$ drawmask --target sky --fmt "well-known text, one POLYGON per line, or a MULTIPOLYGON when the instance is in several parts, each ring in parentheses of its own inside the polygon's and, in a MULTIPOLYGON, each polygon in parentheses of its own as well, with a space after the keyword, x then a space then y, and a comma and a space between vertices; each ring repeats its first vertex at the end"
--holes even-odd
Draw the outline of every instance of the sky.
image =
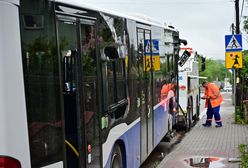
MULTIPOLYGON (((125 14, 134 14, 139 13, 153 18, 163 23, 174 26, 178 30, 180 34, 180 38, 188 40, 188 47, 191 47, 195 50, 200 54, 208 58, 225 60, 225 35, 231 35, 231 24, 235 22, 235 15, 234 0, 82 0, 86 3, 92 4, 97 7, 103 8, 125 14)), ((243 11, 242 12, 242 16, 248 16, 248 8, 247 3, 244 3, 243 11)), ((243 39, 243 49, 248 49, 247 40, 244 39, 245 38, 248 39, 248 35, 245 35, 243 39)), ((242 4, 243 0, 240 0, 240 12, 241 14, 242 4)), ((242 32, 242 22, 242 18, 240 27, 242 32)))

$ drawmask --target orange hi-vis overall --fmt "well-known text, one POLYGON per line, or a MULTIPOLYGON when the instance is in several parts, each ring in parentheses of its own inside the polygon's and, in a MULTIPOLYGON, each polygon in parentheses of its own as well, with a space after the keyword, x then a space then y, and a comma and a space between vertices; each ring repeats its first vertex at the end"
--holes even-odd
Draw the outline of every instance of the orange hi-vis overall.
POLYGON ((207 116, 206 125, 210 126, 212 122, 213 115, 214 115, 215 121, 218 126, 222 126, 222 123, 221 118, 219 113, 220 107, 220 105, 223 100, 223 98, 220 92, 219 88, 216 84, 212 83, 208 83, 207 87, 205 91, 205 96, 209 98, 206 101, 205 107, 207 107, 207 116))
POLYGON ((168 95, 168 93, 171 89, 175 95, 175 87, 173 83, 167 83, 169 84, 165 84, 162 86, 161 93, 161 101, 165 99, 168 95))
MULTIPOLYGON (((207 88, 205 91, 205 96, 210 97, 210 103, 212 108, 214 108, 218 106, 220 106, 220 105, 223 100, 223 98, 220 92, 219 88, 216 84, 212 83, 208 83, 207 88)), ((209 101, 206 101, 205 106, 205 107, 209 107, 208 106, 209 101)))

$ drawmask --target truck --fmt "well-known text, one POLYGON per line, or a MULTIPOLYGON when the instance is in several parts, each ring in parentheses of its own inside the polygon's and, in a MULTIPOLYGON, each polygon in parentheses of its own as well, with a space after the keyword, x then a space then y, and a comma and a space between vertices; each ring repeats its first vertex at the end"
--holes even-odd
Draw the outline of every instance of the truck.
POLYGON ((197 54, 197 51, 193 50, 194 49, 190 47, 186 47, 184 48, 180 48, 179 56, 180 56, 178 63, 179 64, 178 69, 178 91, 179 89, 178 109, 177 124, 179 125, 184 127, 182 128, 190 129, 193 125, 193 123, 197 121, 199 117, 200 111, 200 86, 199 79, 207 79, 204 77, 200 77, 199 74, 200 69, 203 70, 205 69, 205 58, 197 54), (199 64, 201 63, 202 64, 201 69, 199 65, 199 64))

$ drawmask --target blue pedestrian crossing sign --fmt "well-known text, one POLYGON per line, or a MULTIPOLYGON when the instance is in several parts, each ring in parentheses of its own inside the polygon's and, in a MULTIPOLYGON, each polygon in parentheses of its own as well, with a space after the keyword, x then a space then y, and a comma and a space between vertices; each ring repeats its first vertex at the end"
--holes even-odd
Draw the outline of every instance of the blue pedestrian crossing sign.
POLYGON ((149 70, 155 71, 159 71, 160 69, 160 64, 159 47, 159 40, 157 39, 149 40, 151 39, 147 39, 144 41, 145 49, 144 66, 144 71, 151 71, 149 70))
POLYGON ((154 55, 159 55, 159 40, 155 39, 154 40, 153 38, 152 43, 151 45, 151 40, 146 40, 144 41, 145 45, 145 54, 147 55, 151 55, 149 54, 154 55))
POLYGON ((242 37, 239 33, 238 35, 226 35, 225 38, 225 46, 226 52, 229 52, 242 51, 242 37))

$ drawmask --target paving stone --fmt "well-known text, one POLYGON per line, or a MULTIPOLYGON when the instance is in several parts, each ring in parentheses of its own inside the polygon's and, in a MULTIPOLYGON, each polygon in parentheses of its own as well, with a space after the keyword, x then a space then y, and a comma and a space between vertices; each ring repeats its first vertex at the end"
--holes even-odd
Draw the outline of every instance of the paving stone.
POLYGON ((239 147, 240 144, 248 144, 248 125, 243 125, 235 124, 234 113, 235 109, 230 98, 231 95, 227 93, 223 93, 224 101, 221 106, 221 110, 220 112, 222 119, 223 123, 223 127, 219 128, 216 128, 213 122, 211 127, 205 127, 201 125, 207 119, 205 114, 200 121, 189 131, 182 140, 173 151, 166 156, 164 158, 158 166, 158 168, 180 168, 189 167, 186 159, 193 158, 191 161, 197 160, 197 158, 220 158, 222 161, 213 161, 209 164, 213 164, 214 162, 221 167, 221 163, 223 166, 222 167, 238 168, 240 163, 238 162, 227 162, 231 158, 240 158, 239 147))

